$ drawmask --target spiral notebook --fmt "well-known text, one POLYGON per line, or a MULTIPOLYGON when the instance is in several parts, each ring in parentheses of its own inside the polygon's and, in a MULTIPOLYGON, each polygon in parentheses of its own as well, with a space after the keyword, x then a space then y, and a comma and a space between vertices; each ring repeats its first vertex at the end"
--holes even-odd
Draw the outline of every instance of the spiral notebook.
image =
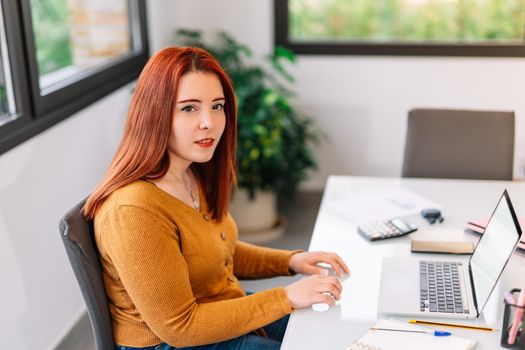
MULTIPOLYGON (((364 336, 350 345, 346 350, 419 350, 423 349, 428 350, 440 350, 444 349, 451 350, 467 350, 474 349, 478 342, 469 339, 452 336, 437 337, 430 334, 373 330, 369 330, 364 336)), ((388 319, 382 319, 373 327, 377 328, 400 329, 400 330, 433 331, 432 329, 418 326, 395 320, 388 319)))

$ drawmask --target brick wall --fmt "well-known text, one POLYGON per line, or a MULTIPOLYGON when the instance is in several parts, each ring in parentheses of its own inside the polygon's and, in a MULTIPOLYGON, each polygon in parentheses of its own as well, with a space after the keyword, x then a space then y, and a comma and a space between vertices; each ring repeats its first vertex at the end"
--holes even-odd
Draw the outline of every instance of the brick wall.
POLYGON ((70 33, 74 65, 79 68, 87 68, 102 64, 131 50, 131 43, 130 26, 128 15, 127 0, 66 0, 70 10, 70 33))

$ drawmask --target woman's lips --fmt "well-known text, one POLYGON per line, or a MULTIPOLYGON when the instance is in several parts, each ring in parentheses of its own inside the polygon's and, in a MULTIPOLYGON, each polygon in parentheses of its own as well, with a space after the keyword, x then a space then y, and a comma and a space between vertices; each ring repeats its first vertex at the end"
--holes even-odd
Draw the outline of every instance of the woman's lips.
POLYGON ((214 139, 210 138, 207 138, 200 140, 196 142, 197 145, 204 148, 208 148, 212 146, 214 143, 214 139))

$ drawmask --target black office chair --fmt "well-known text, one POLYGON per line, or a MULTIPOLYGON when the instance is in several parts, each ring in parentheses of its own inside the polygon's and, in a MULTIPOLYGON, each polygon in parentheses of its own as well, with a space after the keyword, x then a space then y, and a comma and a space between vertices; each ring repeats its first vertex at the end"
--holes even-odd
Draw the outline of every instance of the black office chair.
POLYGON ((514 112, 436 109, 414 109, 409 111, 402 177, 441 178, 500 180, 512 180, 514 151, 514 135, 515 123, 514 112))
POLYGON ((89 317, 95 339, 96 350, 115 350, 111 318, 102 277, 102 272, 94 237, 93 222, 84 218, 81 212, 86 200, 84 199, 69 210, 62 216, 59 226, 62 239, 69 259, 81 290, 82 295, 86 304, 89 317))

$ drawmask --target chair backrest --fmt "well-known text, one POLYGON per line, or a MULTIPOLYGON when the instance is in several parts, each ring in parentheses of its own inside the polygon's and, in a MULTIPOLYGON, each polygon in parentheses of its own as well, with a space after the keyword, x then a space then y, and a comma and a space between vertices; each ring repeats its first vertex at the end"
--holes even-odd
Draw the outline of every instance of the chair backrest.
POLYGON ((512 180, 514 151, 514 134, 515 124, 514 112, 459 110, 431 109, 414 109, 409 111, 402 177, 443 178, 502 180, 512 180))
POLYGON ((101 266, 94 238, 93 222, 85 219, 81 212, 86 200, 84 199, 69 210, 62 216, 59 226, 62 239, 69 259, 81 290, 82 295, 86 304, 89 317, 95 339, 96 350, 115 350, 110 312, 103 282, 101 266))

